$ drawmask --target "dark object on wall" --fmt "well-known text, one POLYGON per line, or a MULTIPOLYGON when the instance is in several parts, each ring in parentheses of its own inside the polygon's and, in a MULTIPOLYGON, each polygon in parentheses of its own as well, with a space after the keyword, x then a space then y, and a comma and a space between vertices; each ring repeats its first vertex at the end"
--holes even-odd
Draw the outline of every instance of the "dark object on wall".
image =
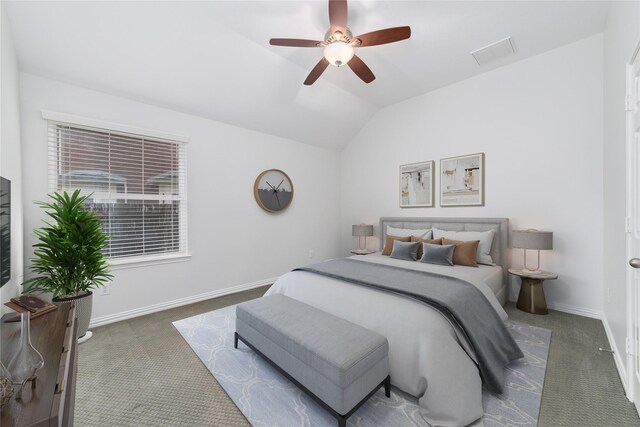
POLYGON ((282 171, 277 169, 270 169, 261 173, 257 178, 254 185, 254 196, 259 206, 263 209, 269 212, 277 212, 285 210, 290 204, 293 198, 293 185, 288 175, 282 171))
POLYGON ((10 248, 11 232, 11 182, 4 178, 0 177, 0 288, 9 281, 11 276, 11 252, 10 248))

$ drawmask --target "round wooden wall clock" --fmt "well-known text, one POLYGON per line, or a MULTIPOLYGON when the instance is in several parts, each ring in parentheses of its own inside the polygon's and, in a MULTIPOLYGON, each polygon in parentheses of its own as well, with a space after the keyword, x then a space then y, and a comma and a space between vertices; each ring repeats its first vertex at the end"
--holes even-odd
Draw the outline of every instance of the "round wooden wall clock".
POLYGON ((282 171, 277 169, 270 169, 261 173, 257 178, 254 185, 254 196, 259 206, 263 209, 269 212, 279 212, 285 210, 291 203, 294 191, 292 182, 288 175, 282 171))

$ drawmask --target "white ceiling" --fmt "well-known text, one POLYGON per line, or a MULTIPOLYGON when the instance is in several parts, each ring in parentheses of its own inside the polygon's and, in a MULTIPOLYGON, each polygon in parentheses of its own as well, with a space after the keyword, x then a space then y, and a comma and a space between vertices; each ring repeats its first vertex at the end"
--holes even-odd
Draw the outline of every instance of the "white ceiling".
POLYGON ((21 70, 255 130, 333 149, 341 149, 380 108, 589 36, 602 32, 610 3, 593 1, 580 2, 560 1, 539 2, 363 1, 352 0, 349 4, 349 27, 355 35, 388 27, 411 25, 411 39, 394 44, 359 49, 357 53, 369 66, 378 78, 367 86, 347 68, 329 67, 313 86, 303 86, 302 82, 322 55, 322 49, 273 47, 267 43, 271 37, 322 39, 328 27, 327 1, 302 1, 130 2, 10 2, 7 7, 21 70), (489 66, 479 67, 469 52, 511 35, 518 54, 509 59, 489 66))

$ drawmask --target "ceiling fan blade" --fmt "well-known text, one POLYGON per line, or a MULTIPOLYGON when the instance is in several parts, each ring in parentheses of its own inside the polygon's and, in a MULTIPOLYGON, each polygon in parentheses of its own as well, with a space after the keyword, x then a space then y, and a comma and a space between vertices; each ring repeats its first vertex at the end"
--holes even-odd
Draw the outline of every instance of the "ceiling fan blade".
POLYGON ((272 45, 276 46, 299 47, 319 47, 318 44, 323 42, 319 41, 300 39, 277 38, 273 38, 268 42, 272 45))
POLYGON ((408 39, 411 35, 411 30, 409 26, 404 26, 402 27, 397 27, 384 29, 371 32, 356 37, 353 39, 359 39, 361 43, 358 47, 365 47, 386 44, 408 39))
POLYGON ((329 62, 323 57, 312 70, 304 82, 304 85, 312 85, 321 75, 324 71, 329 65, 329 62))
POLYGON ((370 83, 376 78, 368 66, 355 54, 347 64, 354 72, 354 73, 366 83, 370 83))
POLYGON ((347 0, 329 0, 329 11, 330 31, 332 34, 336 31, 346 32, 348 16, 348 11, 347 0))

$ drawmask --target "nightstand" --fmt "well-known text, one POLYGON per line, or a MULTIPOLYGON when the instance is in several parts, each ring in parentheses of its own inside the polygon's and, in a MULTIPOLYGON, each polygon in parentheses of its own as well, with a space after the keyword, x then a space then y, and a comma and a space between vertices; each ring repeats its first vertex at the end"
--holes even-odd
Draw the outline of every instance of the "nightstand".
POLYGON ((366 249, 362 250, 358 249, 353 249, 355 250, 351 250, 351 253, 357 255, 368 255, 373 253, 376 251, 366 249))
POLYGON ((557 274, 548 272, 532 273, 517 269, 509 269, 509 273, 521 278, 521 285, 517 303, 517 308, 523 311, 534 314, 548 314, 548 311, 544 294, 543 283, 546 280, 552 280, 558 278, 557 274))

